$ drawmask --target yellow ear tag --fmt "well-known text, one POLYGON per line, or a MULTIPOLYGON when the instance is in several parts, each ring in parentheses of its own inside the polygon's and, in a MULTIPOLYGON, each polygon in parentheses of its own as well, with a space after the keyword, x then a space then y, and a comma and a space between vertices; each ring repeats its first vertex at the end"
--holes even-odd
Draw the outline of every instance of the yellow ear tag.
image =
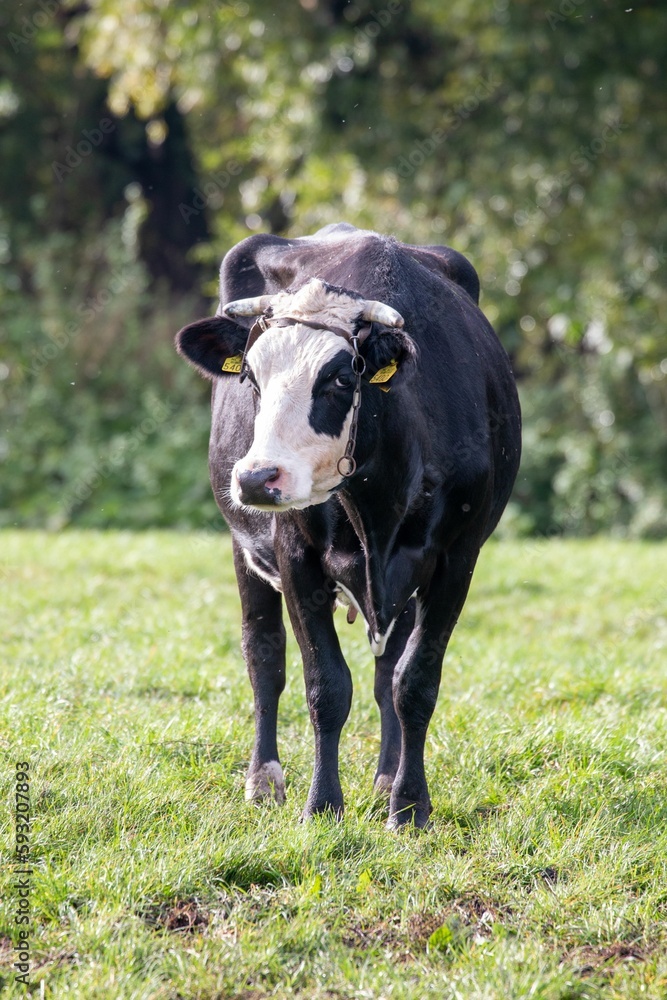
MULTIPOLYGON (((393 358, 388 365, 378 370, 374 376, 368 381, 372 384, 386 383, 391 379, 398 369, 398 362, 393 358)), ((384 391, 388 391, 389 387, 379 386, 384 391)))
POLYGON ((242 355, 236 355, 225 359, 221 369, 223 372, 240 373, 242 366, 242 355))

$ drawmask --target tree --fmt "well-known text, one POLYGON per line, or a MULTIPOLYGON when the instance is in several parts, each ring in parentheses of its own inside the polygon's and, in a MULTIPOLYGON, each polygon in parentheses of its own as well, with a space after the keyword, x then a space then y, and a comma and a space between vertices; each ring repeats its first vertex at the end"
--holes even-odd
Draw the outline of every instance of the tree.
POLYGON ((416 242, 446 242, 468 254, 481 274, 484 307, 515 362, 527 416, 526 457, 516 496, 517 524, 530 531, 591 531, 613 524, 638 534, 667 532, 665 425, 667 421, 667 346, 664 339, 666 218, 664 212, 667 109, 664 53, 667 14, 658 3, 635 9, 612 8, 605 0, 558 0, 547 10, 524 0, 496 0, 492 9, 465 0, 447 7, 433 0, 372 5, 369 0, 306 0, 279 8, 265 0, 220 5, 197 0, 184 6, 147 0, 90 0, 84 8, 72 3, 19 61, 20 127, 7 163, 16 168, 30 136, 39 154, 22 179, 22 206, 12 224, 49 232, 117 216, 127 209, 124 192, 136 193, 144 215, 137 252, 152 275, 168 275, 173 290, 184 289, 207 273, 204 291, 214 294, 218 259, 232 244, 258 228, 295 236, 341 218, 416 242), (42 125, 83 98, 92 116, 110 115, 115 126, 96 155, 63 180, 56 199, 38 198, 49 186, 45 167, 55 143, 74 142, 77 132, 50 133, 42 125), (37 64, 53 80, 48 101, 30 90, 37 64), (41 224, 31 207, 50 204, 41 224))

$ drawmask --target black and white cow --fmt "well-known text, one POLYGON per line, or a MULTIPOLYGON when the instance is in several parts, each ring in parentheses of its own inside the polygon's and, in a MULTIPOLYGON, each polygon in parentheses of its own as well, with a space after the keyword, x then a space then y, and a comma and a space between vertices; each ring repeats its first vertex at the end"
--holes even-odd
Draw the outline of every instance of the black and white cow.
POLYGON ((426 825, 431 809, 424 767, 425 738, 438 693, 444 651, 464 603, 480 548, 496 526, 510 495, 520 458, 520 408, 508 358, 477 304, 479 287, 476 271, 463 256, 446 247, 416 247, 342 223, 297 240, 255 234, 234 247, 222 261, 219 314, 184 327, 177 336, 177 350, 214 382, 209 460, 213 492, 231 531, 242 610, 243 649, 254 693, 256 732, 245 797, 284 799, 284 781, 277 748, 277 708, 285 680, 285 633, 282 620, 282 593, 302 655, 308 704, 315 735, 315 767, 304 815, 344 808, 338 768, 339 737, 351 706, 352 683, 332 619, 337 601, 348 606, 348 620, 361 613, 375 660, 375 695, 381 715, 381 747, 374 787, 390 795, 389 826, 426 825))

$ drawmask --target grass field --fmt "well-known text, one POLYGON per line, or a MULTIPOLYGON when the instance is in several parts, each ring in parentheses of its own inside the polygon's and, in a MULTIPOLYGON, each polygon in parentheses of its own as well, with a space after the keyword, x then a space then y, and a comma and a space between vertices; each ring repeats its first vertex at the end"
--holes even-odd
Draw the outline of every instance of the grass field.
POLYGON ((338 626, 355 682, 353 709, 342 740, 342 772, 347 811, 340 825, 325 816, 300 825, 312 764, 312 740, 296 645, 288 648, 288 683, 281 708, 281 753, 288 786, 287 806, 246 806, 242 797, 252 734, 252 698, 239 649, 239 609, 227 537, 215 535, 65 533, 58 536, 7 532, 0 535, 2 665, 0 715, 3 875, 0 915, 0 993, 9 998, 26 994, 12 967, 18 892, 13 870, 15 763, 30 762, 32 825, 30 976, 35 997, 196 1000, 282 998, 667 998, 667 546, 613 541, 490 543, 483 554, 462 619, 451 643, 427 747, 427 768, 434 805, 433 829, 421 835, 395 835, 384 830, 384 807, 370 793, 380 734, 372 690, 372 658, 359 623, 350 627, 338 611, 338 626))

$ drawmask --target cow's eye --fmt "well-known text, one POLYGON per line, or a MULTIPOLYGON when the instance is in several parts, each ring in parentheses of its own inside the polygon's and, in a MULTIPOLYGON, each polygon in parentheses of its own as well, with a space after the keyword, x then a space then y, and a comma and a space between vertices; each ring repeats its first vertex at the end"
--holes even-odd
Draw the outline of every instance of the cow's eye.
POLYGON ((341 374, 335 379, 334 383, 334 387, 341 389, 349 388, 352 384, 353 380, 351 375, 345 374, 341 374))

